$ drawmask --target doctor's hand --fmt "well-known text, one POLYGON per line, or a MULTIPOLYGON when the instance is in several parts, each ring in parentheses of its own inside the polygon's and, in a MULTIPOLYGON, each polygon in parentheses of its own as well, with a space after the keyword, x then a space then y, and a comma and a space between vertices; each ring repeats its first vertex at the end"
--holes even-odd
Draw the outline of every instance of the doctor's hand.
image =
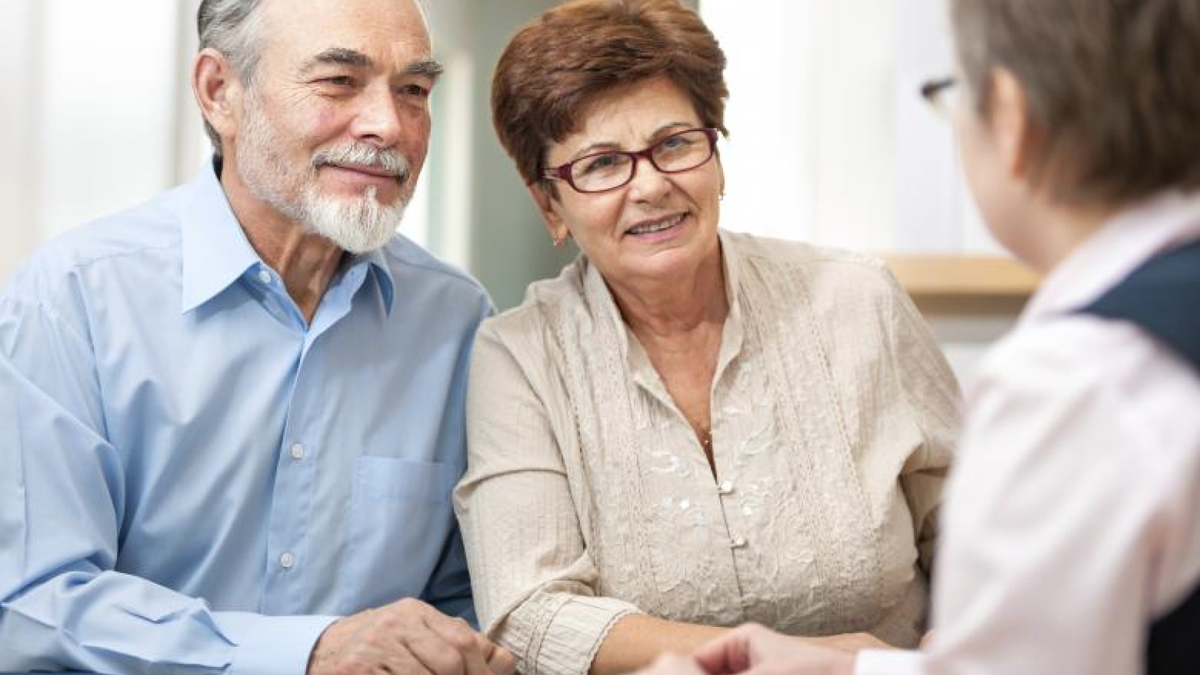
POLYGON ((462 619, 449 617, 419 600, 409 598, 340 619, 329 626, 318 639, 309 660, 307 675, 353 675, 377 673, 384 675, 514 675, 515 661, 511 654, 472 629, 462 619))

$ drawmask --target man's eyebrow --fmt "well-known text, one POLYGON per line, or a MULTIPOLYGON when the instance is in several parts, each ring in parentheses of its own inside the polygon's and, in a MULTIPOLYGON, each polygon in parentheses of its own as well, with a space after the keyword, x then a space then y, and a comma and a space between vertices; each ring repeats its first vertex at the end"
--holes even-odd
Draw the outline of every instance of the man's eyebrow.
MULTIPOLYGON (((309 59, 301 68, 301 73, 306 73, 321 65, 342 65, 360 68, 368 68, 374 65, 373 60, 365 54, 356 50, 346 48, 334 47, 325 50, 309 59)), ((413 62, 407 65, 402 72, 406 75, 415 75, 428 77, 435 80, 444 73, 444 66, 436 60, 431 58, 425 58, 413 62)))
POLYGON ((426 58, 411 63, 404 68, 404 73, 408 75, 416 75, 428 77, 435 80, 444 73, 444 66, 433 58, 426 58))
POLYGON ((333 47, 323 51, 309 59, 301 68, 301 72, 308 72, 320 65, 342 65, 363 68, 370 67, 373 63, 372 59, 367 55, 352 49, 333 47))

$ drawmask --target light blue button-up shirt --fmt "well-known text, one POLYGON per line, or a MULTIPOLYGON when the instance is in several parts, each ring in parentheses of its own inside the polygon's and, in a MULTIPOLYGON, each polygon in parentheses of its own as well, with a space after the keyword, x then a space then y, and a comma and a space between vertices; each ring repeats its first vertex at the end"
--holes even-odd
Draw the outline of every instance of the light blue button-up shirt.
POLYGON ((130 673, 168 668, 172 672, 303 673, 314 641, 333 618, 412 595, 473 621, 469 580, 449 495, 465 463, 464 392, 469 352, 475 330, 492 306, 482 286, 400 237, 379 252, 347 261, 308 326, 275 273, 250 248, 211 167, 192 182, 133 210, 92 223, 43 247, 0 294, 0 670, 69 669, 130 673))

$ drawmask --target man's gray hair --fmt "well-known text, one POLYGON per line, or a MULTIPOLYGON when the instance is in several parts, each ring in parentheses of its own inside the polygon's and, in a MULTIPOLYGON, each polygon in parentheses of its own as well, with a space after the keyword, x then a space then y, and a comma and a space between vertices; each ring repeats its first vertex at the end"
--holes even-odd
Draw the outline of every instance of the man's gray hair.
MULTIPOLYGON (((261 0, 202 0, 197 15, 199 49, 212 48, 221 53, 241 78, 244 85, 250 89, 261 55, 261 33, 262 25, 261 0)), ((219 158, 222 154, 220 135, 205 118, 203 126, 213 145, 215 155, 219 158)), ((428 14, 423 0, 414 0, 427 31, 429 27, 428 14)))
MULTIPOLYGON (((261 16, 259 10, 262 0, 202 0, 197 15, 199 49, 212 48, 221 53, 241 78, 244 84, 249 87, 253 79, 260 58, 261 16)), ((206 119, 203 125, 214 147, 215 154, 220 157, 222 153, 220 136, 206 119)))

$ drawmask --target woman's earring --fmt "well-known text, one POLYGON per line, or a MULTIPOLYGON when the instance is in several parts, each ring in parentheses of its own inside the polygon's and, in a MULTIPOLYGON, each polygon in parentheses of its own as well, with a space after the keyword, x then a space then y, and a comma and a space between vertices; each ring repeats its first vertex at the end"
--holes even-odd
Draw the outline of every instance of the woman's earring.
POLYGON ((565 244, 565 238, 556 235, 553 239, 553 245, 557 248, 562 248, 565 244))

